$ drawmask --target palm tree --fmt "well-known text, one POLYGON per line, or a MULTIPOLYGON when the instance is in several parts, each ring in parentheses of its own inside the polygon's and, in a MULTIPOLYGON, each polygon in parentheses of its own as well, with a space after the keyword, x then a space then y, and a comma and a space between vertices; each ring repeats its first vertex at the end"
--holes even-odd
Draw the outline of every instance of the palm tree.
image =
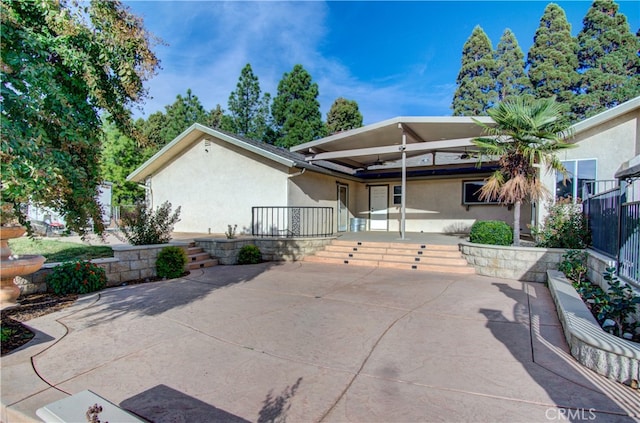
POLYGON ((520 212, 522 202, 527 199, 535 202, 551 195, 541 182, 538 173, 538 167, 544 165, 548 171, 555 170, 566 176, 567 172, 554 152, 574 146, 563 141, 572 134, 569 122, 564 116, 555 98, 535 99, 523 97, 512 97, 498 104, 487 112, 496 125, 482 123, 476 120, 477 124, 483 127, 486 136, 473 139, 473 143, 479 147, 481 158, 497 159, 499 167, 486 181, 480 192, 480 200, 497 199, 500 203, 513 205, 514 215, 514 245, 520 245, 520 212))

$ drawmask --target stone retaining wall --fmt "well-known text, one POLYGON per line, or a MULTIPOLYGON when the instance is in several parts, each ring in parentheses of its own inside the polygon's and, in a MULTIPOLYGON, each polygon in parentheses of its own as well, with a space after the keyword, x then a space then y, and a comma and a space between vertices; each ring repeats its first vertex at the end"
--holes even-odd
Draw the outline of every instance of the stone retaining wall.
MULTIPOLYGON (((187 253, 188 243, 180 242, 173 242, 169 244, 146 245, 142 246, 120 245, 112 246, 114 258, 105 258, 90 260, 95 264, 104 269, 107 277, 107 286, 117 286, 128 281, 151 278, 156 276, 156 260, 159 252, 165 247, 169 245, 182 247, 187 253)), ((39 271, 27 276, 16 278, 16 282, 21 290, 21 294, 28 294, 40 292, 46 292, 47 288, 45 280, 47 275, 61 263, 46 263, 39 271)))
POLYGON ((549 289, 554 299, 560 320, 564 330, 564 334, 573 356, 584 366, 614 380, 637 388, 640 377, 640 345, 612 335, 602 329, 571 284, 560 271, 548 271, 548 277, 549 289))
POLYGON ((303 259, 305 255, 310 255, 330 244, 334 238, 320 237, 322 238, 258 238, 249 237, 245 238, 230 239, 212 238, 198 238, 194 240, 197 245, 218 259, 219 263, 223 265, 232 265, 237 263, 238 254, 241 248, 247 245, 254 245, 260 249, 263 261, 297 261, 303 259))
POLYGON ((475 267, 477 274, 501 278, 532 282, 545 282, 547 278, 546 270, 556 270, 566 250, 553 248, 524 247, 502 246, 463 242, 458 245, 462 254, 469 264, 475 267))

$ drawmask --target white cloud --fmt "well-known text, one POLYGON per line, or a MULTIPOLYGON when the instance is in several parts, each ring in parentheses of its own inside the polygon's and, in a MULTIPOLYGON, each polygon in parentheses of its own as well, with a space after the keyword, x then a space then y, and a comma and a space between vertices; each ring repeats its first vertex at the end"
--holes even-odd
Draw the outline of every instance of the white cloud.
POLYGON ((234 90, 242 68, 249 62, 260 81, 262 90, 275 96, 278 84, 285 72, 290 72, 295 64, 302 64, 319 86, 321 109, 324 118, 334 100, 340 96, 357 101, 367 124, 396 116, 410 114, 412 110, 424 110, 423 114, 433 114, 434 110, 448 109, 455 86, 431 86, 428 64, 435 54, 425 53, 421 65, 375 81, 362 81, 338 58, 322 54, 322 45, 330 30, 327 26, 328 4, 321 2, 189 2, 170 1, 166 2, 130 2, 134 13, 144 16, 146 27, 169 45, 156 47, 163 69, 147 85, 153 98, 149 99, 144 107, 146 116, 173 102, 178 94, 184 94, 189 87, 208 110, 220 103, 225 110, 229 94, 234 90))

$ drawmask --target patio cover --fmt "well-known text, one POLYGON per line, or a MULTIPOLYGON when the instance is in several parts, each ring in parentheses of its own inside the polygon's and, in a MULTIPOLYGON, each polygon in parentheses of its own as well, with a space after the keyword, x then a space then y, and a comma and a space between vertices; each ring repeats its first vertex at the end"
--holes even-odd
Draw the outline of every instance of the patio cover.
POLYGON ((483 129, 473 119, 488 124, 494 123, 490 117, 397 117, 382 122, 343 132, 292 147, 291 151, 305 154, 307 162, 328 161, 350 168, 363 176, 373 168, 378 168, 388 161, 400 161, 402 185, 401 204, 401 238, 405 239, 406 205, 406 158, 431 153, 430 167, 450 166, 454 163, 451 159, 452 153, 469 156, 477 150, 471 139, 483 135, 483 129), (438 156, 445 159, 439 161, 438 156))

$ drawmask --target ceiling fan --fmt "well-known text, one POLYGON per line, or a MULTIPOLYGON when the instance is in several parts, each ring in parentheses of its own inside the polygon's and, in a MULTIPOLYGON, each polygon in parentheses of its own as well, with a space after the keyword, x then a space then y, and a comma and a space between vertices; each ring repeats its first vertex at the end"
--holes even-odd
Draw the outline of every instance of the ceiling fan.
POLYGON ((387 163, 386 162, 386 161, 380 159, 380 156, 378 155, 376 160, 373 162, 365 165, 365 168, 368 169, 371 167, 376 166, 381 166, 387 163))

